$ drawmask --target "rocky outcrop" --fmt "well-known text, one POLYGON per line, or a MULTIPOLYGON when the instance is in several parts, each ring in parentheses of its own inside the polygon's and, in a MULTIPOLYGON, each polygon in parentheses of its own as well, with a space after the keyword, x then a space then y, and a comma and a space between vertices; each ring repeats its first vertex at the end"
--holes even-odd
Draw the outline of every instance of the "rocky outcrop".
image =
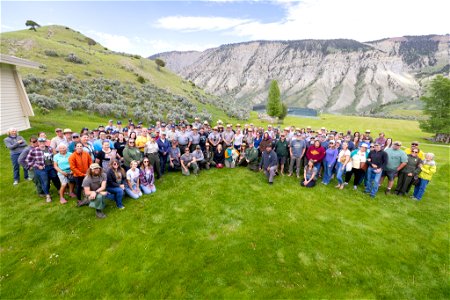
POLYGON ((257 41, 235 44, 225 45, 200 52, 168 52, 155 55, 151 58, 159 57, 167 62, 167 67, 211 93, 221 96, 233 97, 248 105, 263 103, 267 100, 268 88, 271 80, 278 80, 283 100, 290 106, 306 107, 333 112, 364 112, 391 103, 414 101, 421 95, 421 82, 436 74, 444 74, 448 76, 450 35, 431 35, 429 36, 409 36, 362 43, 352 40, 312 40, 290 41, 257 41))

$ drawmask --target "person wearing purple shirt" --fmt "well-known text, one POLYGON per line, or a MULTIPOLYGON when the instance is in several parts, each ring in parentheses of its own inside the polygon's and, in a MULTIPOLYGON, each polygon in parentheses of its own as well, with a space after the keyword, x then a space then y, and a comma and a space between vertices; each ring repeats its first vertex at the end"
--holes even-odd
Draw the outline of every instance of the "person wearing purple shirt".
POLYGON ((335 141, 331 139, 328 143, 328 147, 326 151, 325 157, 323 161, 324 172, 324 176, 322 182, 323 184, 327 185, 331 180, 332 172, 334 168, 337 159, 338 153, 338 151, 335 146, 335 141))

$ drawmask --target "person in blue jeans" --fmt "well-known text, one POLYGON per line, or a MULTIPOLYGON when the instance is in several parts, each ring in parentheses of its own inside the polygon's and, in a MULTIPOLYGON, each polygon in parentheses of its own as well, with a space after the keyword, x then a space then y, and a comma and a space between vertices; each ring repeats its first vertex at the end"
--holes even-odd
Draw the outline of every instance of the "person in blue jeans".
POLYGON ((371 198, 374 198, 378 190, 381 177, 383 169, 385 168, 388 162, 388 157, 387 153, 383 151, 379 143, 374 143, 374 149, 370 151, 367 160, 368 164, 369 164, 367 172, 367 180, 368 178, 367 184, 365 188, 365 193, 370 193, 371 198))
MULTIPOLYGON (((7 137, 3 140, 6 146, 10 152, 10 156, 13 167, 13 185, 18 185, 20 178, 20 165, 18 160, 20 155, 25 148, 27 148, 27 144, 23 137, 19 136, 16 128, 10 128, 7 132, 7 137)), ((28 170, 25 168, 23 168, 24 172, 24 177, 27 181, 28 177, 28 170)))
POLYGON ((107 172, 107 176, 106 191, 113 196, 114 201, 116 202, 116 206, 120 209, 124 209, 125 207, 123 204, 123 197, 125 193, 125 180, 126 176, 125 171, 120 165, 120 162, 117 160, 111 160, 109 167, 110 167, 107 172))
POLYGON ((419 182, 415 187, 413 195, 411 198, 414 200, 420 201, 422 198, 424 194, 426 188, 428 184, 431 180, 433 176, 436 172, 436 164, 434 160, 434 154, 432 153, 428 153, 425 155, 425 159, 423 162, 421 166, 421 171, 418 176, 419 178, 419 182))
POLYGON ((341 146, 342 148, 339 153, 338 155, 336 167, 336 178, 339 184, 335 187, 343 190, 344 186, 344 181, 342 177, 345 173, 347 168, 347 164, 348 164, 350 160, 350 156, 351 152, 348 148, 348 143, 344 141, 341 146))
POLYGON ((328 143, 328 147, 326 151, 324 161, 323 159, 324 175, 322 182, 323 184, 327 185, 331 180, 332 174, 337 158, 338 154, 338 150, 335 147, 335 141, 331 139, 328 143))

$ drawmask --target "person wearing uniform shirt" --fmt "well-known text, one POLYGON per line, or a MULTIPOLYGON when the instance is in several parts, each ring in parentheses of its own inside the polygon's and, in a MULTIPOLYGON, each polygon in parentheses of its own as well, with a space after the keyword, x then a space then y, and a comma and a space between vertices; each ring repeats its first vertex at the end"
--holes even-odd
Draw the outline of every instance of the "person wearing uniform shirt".
POLYGON ((200 123, 200 119, 197 117, 195 117, 194 122, 192 125, 194 129, 195 127, 199 128, 203 125, 200 123))
POLYGON ((160 165, 161 164, 159 156, 159 147, 156 141, 155 140, 155 134, 153 133, 148 137, 148 141, 145 145, 144 156, 149 158, 150 163, 153 167, 156 172, 156 177, 158 180, 161 176, 161 172, 160 165))
POLYGON ((283 132, 281 135, 280 139, 276 141, 275 146, 275 151, 278 157, 278 162, 280 169, 281 176, 285 174, 284 173, 285 166, 289 152, 288 147, 289 145, 286 139, 286 134, 283 132))
POLYGON ((181 155, 180 150, 177 144, 176 140, 175 139, 172 143, 168 153, 169 153, 169 171, 175 171, 180 169, 181 168, 181 164, 180 159, 181 155))
POLYGON ((190 175, 189 169, 193 169, 194 175, 198 175, 198 165, 197 165, 195 157, 191 154, 189 148, 185 146, 185 151, 183 155, 182 155, 180 159, 181 163, 182 174, 186 176, 190 175))
POLYGON ((192 153, 200 143, 200 139, 201 137, 199 133, 198 134, 198 129, 197 127, 193 127, 193 130, 189 137, 189 147, 192 153))
POLYGON ((409 155, 411 154, 413 150, 418 149, 418 153, 417 157, 422 160, 426 159, 425 158, 425 153, 418 148, 419 146, 419 142, 415 141, 413 141, 410 148, 407 148, 404 150, 407 155, 409 155))
POLYGON ((186 131, 186 126, 183 124, 181 127, 181 131, 177 133, 176 137, 177 143, 178 141, 178 146, 180 149, 181 153, 184 153, 184 149, 187 147, 188 147, 189 142, 189 138, 190 134, 186 131))
POLYGON ((50 194, 50 179, 59 192, 61 185, 57 173, 53 165, 53 149, 45 145, 46 139, 44 138, 38 138, 38 146, 32 149, 27 156, 26 161, 28 168, 34 168, 35 174, 39 179, 41 186, 46 198, 47 203, 52 201, 50 194))
POLYGON ((167 133, 167 136, 166 136, 170 143, 172 143, 173 140, 176 140, 176 129, 174 125, 171 125, 170 129, 167 133))
POLYGON ((226 147, 230 146, 228 145, 233 145, 234 136, 235 136, 234 132, 233 132, 230 124, 229 123, 226 127, 226 129, 223 133, 222 136, 224 144, 223 146, 226 147))
POLYGON ((208 137, 209 142, 211 145, 213 152, 217 147, 217 146, 221 141, 222 139, 220 133, 218 132, 218 128, 216 125, 213 129, 213 132, 210 133, 208 137))
POLYGON ((204 169, 206 168, 206 160, 204 159, 204 155, 201 149, 200 145, 197 145, 195 149, 192 153, 192 154, 194 157, 199 168, 204 169))
POLYGON ((157 142, 159 150, 160 166, 160 171, 162 176, 165 172, 165 168, 168 160, 168 156, 170 148, 170 143, 168 139, 166 137, 166 133, 167 132, 163 131, 160 138, 159 138, 157 142))
POLYGON ((277 154, 272 150, 272 146, 271 144, 267 144, 265 150, 262 154, 261 159, 260 165, 260 169, 263 170, 268 180, 269 184, 273 184, 273 180, 276 174, 276 171, 278 167, 278 161, 277 154))
POLYGON ((167 127, 165 123, 161 123, 161 127, 159 128, 160 132, 160 136, 163 136, 161 135, 166 134, 166 138, 167 138, 167 134, 168 132, 167 127))
POLYGON ((62 129, 61 128, 57 128, 55 129, 56 137, 52 138, 50 143, 50 147, 55 151, 55 155, 57 150, 56 150, 60 143, 65 142, 66 142, 66 138, 65 137, 62 129))
POLYGON ((114 126, 112 118, 111 120, 109 120, 108 124, 105 128, 105 131, 110 133, 111 132, 116 130, 116 128, 114 126))
POLYGON ((136 145, 136 146, 142 154, 143 152, 144 154, 144 149, 146 144, 148 141, 148 130, 147 128, 143 128, 139 137, 138 135, 135 141, 136 145))

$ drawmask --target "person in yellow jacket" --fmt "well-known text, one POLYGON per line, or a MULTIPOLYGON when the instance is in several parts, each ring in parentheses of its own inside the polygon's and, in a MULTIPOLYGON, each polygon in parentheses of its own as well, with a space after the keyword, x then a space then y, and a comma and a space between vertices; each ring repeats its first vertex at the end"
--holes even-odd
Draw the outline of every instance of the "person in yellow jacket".
POLYGON ((419 147, 419 142, 415 141, 413 141, 410 148, 407 148, 404 150, 407 155, 410 155, 412 151, 417 149, 419 151, 417 155, 421 160, 424 160, 425 158, 425 153, 417 147, 419 147))
POLYGON ((428 153, 425 155, 425 159, 421 167, 421 171, 418 176, 419 178, 419 182, 415 187, 414 192, 412 198, 414 200, 420 201, 422 198, 426 188, 428 184, 431 180, 433 176, 436 171, 436 164, 434 160, 434 154, 432 153, 428 153))

